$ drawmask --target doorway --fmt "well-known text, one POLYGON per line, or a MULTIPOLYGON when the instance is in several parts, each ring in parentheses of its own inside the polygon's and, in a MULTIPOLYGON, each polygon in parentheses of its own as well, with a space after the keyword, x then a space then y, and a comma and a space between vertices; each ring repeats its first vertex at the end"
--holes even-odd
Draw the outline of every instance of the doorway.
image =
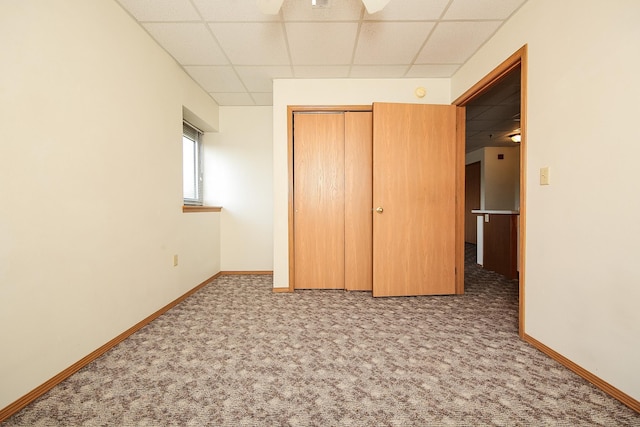
MULTIPOLYGON (((524 309, 525 287, 525 269, 526 213, 526 143, 527 67, 527 46, 525 45, 487 75, 452 103, 460 107, 466 107, 498 85, 510 75, 519 77, 520 84, 519 109, 520 113, 519 120, 519 126, 514 126, 512 130, 506 130, 504 136, 510 136, 517 127, 519 127, 520 140, 519 145, 519 181, 517 199, 519 215, 519 227, 517 243, 517 256, 519 287, 519 321, 518 327, 520 337, 524 336, 525 313, 524 309)), ((459 193, 459 197, 466 197, 462 188, 463 195, 459 193)), ((466 130, 473 133, 474 128, 466 130)))

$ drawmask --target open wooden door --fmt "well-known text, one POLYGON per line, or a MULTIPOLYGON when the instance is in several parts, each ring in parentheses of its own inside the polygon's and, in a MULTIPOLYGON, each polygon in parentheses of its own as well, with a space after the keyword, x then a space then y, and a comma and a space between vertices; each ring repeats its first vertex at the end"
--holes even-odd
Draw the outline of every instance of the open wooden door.
POLYGON ((439 295, 456 293, 456 106, 443 105, 373 103, 373 296, 439 295))

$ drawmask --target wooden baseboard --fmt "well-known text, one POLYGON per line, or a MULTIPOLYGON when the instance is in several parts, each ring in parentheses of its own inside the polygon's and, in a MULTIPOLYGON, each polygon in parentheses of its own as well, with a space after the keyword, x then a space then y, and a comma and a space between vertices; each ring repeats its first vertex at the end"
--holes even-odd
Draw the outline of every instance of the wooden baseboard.
POLYGON ((222 271, 221 270, 220 275, 272 275, 274 271, 222 271))
POLYGON ((543 344, 525 333, 523 339, 537 349, 558 362, 611 396, 618 400, 635 411, 640 413, 640 402, 583 368, 559 353, 543 344))
POLYGON ((294 291, 288 287, 275 287, 271 290, 275 293, 291 293, 294 291))
POLYGON ((222 273, 217 273, 195 287, 180 297, 160 309, 114 338, 75 363, 11 404, 0 410, 0 423, 1 423, 16 413, 69 377, 84 367, 151 322, 220 276, 222 273))

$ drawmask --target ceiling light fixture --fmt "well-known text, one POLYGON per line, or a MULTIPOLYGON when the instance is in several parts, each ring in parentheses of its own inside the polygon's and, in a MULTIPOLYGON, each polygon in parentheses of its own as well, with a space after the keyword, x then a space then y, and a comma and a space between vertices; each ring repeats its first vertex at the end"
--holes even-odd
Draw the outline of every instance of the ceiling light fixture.
POLYGON ((520 143, 521 141, 521 129, 520 128, 516 129, 506 136, 511 139, 512 142, 516 143, 520 143))
MULTIPOLYGON (((285 0, 257 0, 257 4, 262 13, 272 15, 278 14, 282 5, 285 0)), ((362 0, 363 3, 368 13, 373 14, 380 11, 388 4, 390 0, 362 0)), ((311 0, 312 7, 328 7, 328 0, 311 0)))

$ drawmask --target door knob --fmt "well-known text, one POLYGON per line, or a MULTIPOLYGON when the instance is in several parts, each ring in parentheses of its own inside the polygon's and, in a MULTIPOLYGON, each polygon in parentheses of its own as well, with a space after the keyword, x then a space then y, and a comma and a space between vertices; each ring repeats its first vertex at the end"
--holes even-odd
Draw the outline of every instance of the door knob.
POLYGON ((377 207, 376 210, 377 213, 381 213, 383 212, 383 208, 381 207, 377 207))

